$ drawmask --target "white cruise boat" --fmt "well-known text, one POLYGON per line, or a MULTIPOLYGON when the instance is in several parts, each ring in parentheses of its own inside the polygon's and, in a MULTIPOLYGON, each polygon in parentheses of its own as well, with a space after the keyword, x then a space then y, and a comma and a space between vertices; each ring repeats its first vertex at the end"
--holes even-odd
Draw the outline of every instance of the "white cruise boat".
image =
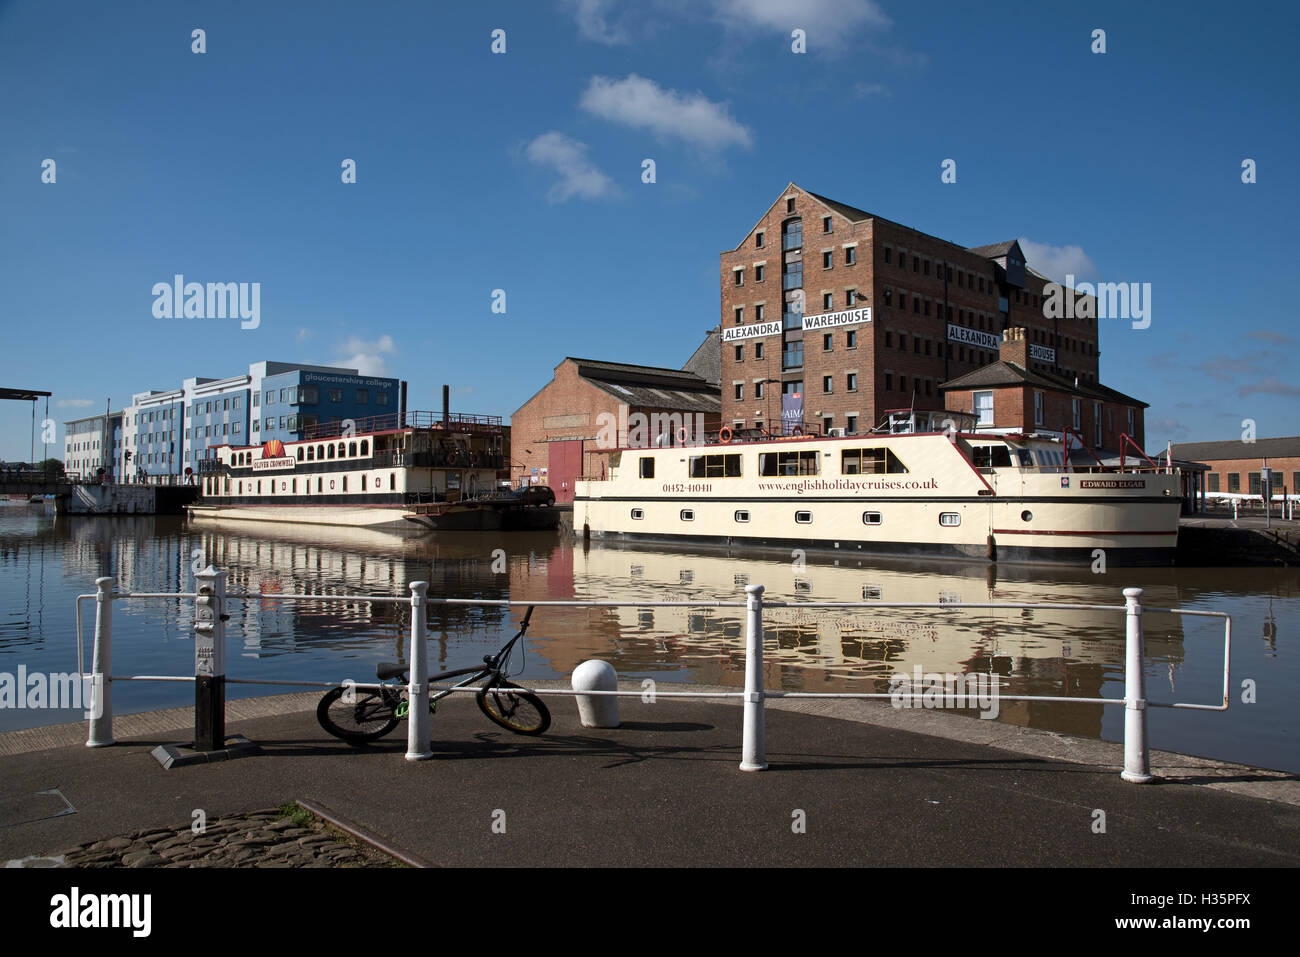
POLYGON ((192 518, 202 519, 443 530, 486 530, 536 526, 538 509, 526 509, 517 497, 497 493, 498 474, 505 464, 507 433, 499 417, 412 412, 357 421, 344 433, 340 423, 324 423, 314 428, 309 438, 285 442, 276 439, 259 446, 223 446, 215 449, 216 458, 199 463, 200 500, 188 508, 192 518))
POLYGON ((871 434, 848 436, 734 434, 726 427, 697 445, 612 450, 606 477, 580 479, 575 488, 573 528, 580 539, 617 539, 837 550, 841 552, 924 555, 998 561, 1097 562, 1102 550, 1105 564, 1173 564, 1181 503, 1179 476, 1153 466, 1071 468, 1061 439, 1041 434, 988 434, 975 431, 974 417, 960 412, 891 412, 882 427, 871 434))

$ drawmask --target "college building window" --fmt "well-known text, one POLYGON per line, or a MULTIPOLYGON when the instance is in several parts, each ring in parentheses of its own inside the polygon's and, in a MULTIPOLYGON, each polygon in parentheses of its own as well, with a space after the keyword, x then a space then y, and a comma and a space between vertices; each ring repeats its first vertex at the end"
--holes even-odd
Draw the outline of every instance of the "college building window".
POLYGON ((361 405, 368 404, 369 395, 368 394, 368 390, 364 389, 358 389, 356 393, 356 404, 361 405))

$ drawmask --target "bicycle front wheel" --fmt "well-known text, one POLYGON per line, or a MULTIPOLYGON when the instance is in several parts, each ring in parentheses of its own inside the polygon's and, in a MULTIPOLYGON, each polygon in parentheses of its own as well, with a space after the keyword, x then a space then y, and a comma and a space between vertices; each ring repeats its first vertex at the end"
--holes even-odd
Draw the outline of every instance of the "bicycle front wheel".
POLYGON ((385 693, 352 689, 354 699, 350 702, 343 699, 349 688, 339 687, 331 690, 324 695, 318 705, 317 712, 318 721, 328 733, 350 744, 359 745, 379 739, 393 730, 399 722, 393 701, 385 693))
POLYGON ((549 711, 540 698, 524 691, 509 682, 500 681, 481 689, 476 697, 479 707, 489 719, 500 726, 517 734, 530 735, 540 735, 550 727, 551 719, 549 711))

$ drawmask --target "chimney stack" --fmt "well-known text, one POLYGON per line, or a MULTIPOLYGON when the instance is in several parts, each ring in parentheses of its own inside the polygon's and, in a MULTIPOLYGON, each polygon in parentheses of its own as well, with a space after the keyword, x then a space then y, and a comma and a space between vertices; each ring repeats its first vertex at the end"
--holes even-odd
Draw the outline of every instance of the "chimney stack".
POLYGON ((442 388, 442 404, 443 408, 442 417, 444 430, 449 427, 449 394, 450 392, 449 385, 444 384, 442 388))
POLYGON ((1024 369, 1028 369, 1028 344, 1026 336, 1026 330, 1022 327, 1010 327, 1005 330, 999 350, 999 359, 1019 366, 1024 369))

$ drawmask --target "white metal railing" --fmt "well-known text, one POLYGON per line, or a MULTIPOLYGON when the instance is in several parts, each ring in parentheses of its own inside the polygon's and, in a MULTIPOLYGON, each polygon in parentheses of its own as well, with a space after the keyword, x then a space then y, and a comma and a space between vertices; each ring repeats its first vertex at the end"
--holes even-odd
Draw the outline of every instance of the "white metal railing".
MULTIPOLYGON (((196 602, 196 631, 211 633, 223 643, 226 600, 314 602, 354 601, 410 605, 408 760, 429 758, 428 699, 430 690, 477 693, 477 687, 430 685, 427 680, 427 611, 429 605, 503 607, 666 607, 746 609, 744 691, 655 691, 655 697, 694 698, 744 698, 741 770, 766 769, 764 703, 769 698, 923 700, 923 692, 796 692, 766 691, 763 680, 763 608, 833 609, 842 608, 927 610, 949 615, 973 609, 1042 609, 1125 613, 1125 695, 1121 698, 1001 694, 995 685, 996 699, 1125 706, 1123 779, 1135 782, 1150 782, 1146 711, 1150 706, 1225 712, 1230 699, 1231 617, 1223 612, 1175 608, 1146 608, 1141 604, 1142 588, 1123 588, 1125 604, 982 602, 763 602, 764 585, 746 585, 746 601, 608 601, 427 598, 427 582, 410 583, 411 596, 224 592, 224 573, 210 567, 201 576, 205 582, 218 581, 220 587, 196 592, 112 592, 113 577, 96 579, 97 593, 76 596, 78 675, 84 676, 81 601, 96 600, 96 609, 92 674, 92 703, 88 747, 112 745, 111 683, 115 681, 198 681, 199 667, 194 676, 116 675, 112 673, 112 601, 137 598, 160 599, 194 598, 196 602), (1142 615, 1147 611, 1203 618, 1220 618, 1225 622, 1222 703, 1149 702, 1145 695, 1142 615)), ((642 690, 583 690, 524 688, 533 695, 642 697, 642 690)), ((337 683, 268 679, 226 679, 221 671, 222 682, 262 685, 333 688, 337 683)), ((356 688, 375 689, 385 686, 374 683, 353 683, 356 688)))

